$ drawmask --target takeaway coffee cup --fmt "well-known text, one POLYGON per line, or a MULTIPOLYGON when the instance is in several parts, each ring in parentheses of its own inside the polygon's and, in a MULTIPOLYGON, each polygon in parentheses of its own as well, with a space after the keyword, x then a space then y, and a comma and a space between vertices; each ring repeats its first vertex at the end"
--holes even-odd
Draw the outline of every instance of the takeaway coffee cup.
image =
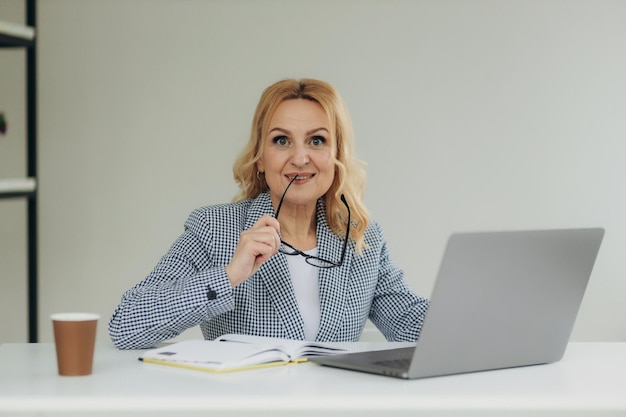
POLYGON ((50 315, 53 323, 53 327, 57 361, 59 375, 66 376, 79 376, 90 375, 92 372, 97 322, 100 317, 98 314, 90 313, 58 313, 50 315))

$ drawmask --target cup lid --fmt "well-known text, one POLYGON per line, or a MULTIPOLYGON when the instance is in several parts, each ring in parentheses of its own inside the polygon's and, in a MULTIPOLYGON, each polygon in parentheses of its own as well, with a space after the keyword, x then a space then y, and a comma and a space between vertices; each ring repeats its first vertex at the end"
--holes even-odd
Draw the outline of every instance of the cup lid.
POLYGON ((51 320, 56 321, 86 321, 97 320, 101 317, 96 313, 78 312, 64 312, 62 313, 55 313, 50 316, 51 320))

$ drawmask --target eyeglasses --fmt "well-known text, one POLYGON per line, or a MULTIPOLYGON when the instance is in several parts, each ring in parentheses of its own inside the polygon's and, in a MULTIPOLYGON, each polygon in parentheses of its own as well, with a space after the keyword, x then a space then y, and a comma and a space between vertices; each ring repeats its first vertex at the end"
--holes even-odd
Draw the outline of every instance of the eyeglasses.
MULTIPOLYGON (((350 218, 350 208, 343 194, 341 196, 341 200, 346 207, 348 214, 348 219, 344 241, 340 260, 339 262, 335 262, 311 255, 305 253, 299 250, 288 243, 281 240, 281 245, 280 252, 287 255, 299 255, 304 257, 306 262, 311 265, 320 268, 329 268, 338 267, 342 265, 344 261, 349 237, 350 218)), ((286 188, 282 196, 275 214, 277 220, 287 191, 291 185, 297 178, 296 175, 290 182, 286 188)))

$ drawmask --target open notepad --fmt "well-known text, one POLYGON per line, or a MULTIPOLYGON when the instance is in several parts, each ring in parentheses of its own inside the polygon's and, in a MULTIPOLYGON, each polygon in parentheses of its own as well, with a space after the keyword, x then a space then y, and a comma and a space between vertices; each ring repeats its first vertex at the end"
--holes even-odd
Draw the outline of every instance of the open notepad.
POLYGON ((213 341, 205 340, 189 340, 150 350, 144 353, 139 359, 144 362, 160 364, 213 372, 226 372, 302 362, 306 361, 308 357, 329 355, 352 352, 360 349, 354 348, 359 344, 351 343, 324 343, 245 335, 228 334, 224 335, 213 341))

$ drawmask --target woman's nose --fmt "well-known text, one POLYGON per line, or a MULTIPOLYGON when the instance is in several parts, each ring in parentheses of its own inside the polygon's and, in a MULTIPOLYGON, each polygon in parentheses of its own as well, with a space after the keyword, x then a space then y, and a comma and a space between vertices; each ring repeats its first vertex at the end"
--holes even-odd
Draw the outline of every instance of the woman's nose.
POLYGON ((301 166, 306 165, 309 161, 308 149, 303 144, 299 144, 293 147, 293 153, 291 159, 292 164, 295 166, 301 166))

